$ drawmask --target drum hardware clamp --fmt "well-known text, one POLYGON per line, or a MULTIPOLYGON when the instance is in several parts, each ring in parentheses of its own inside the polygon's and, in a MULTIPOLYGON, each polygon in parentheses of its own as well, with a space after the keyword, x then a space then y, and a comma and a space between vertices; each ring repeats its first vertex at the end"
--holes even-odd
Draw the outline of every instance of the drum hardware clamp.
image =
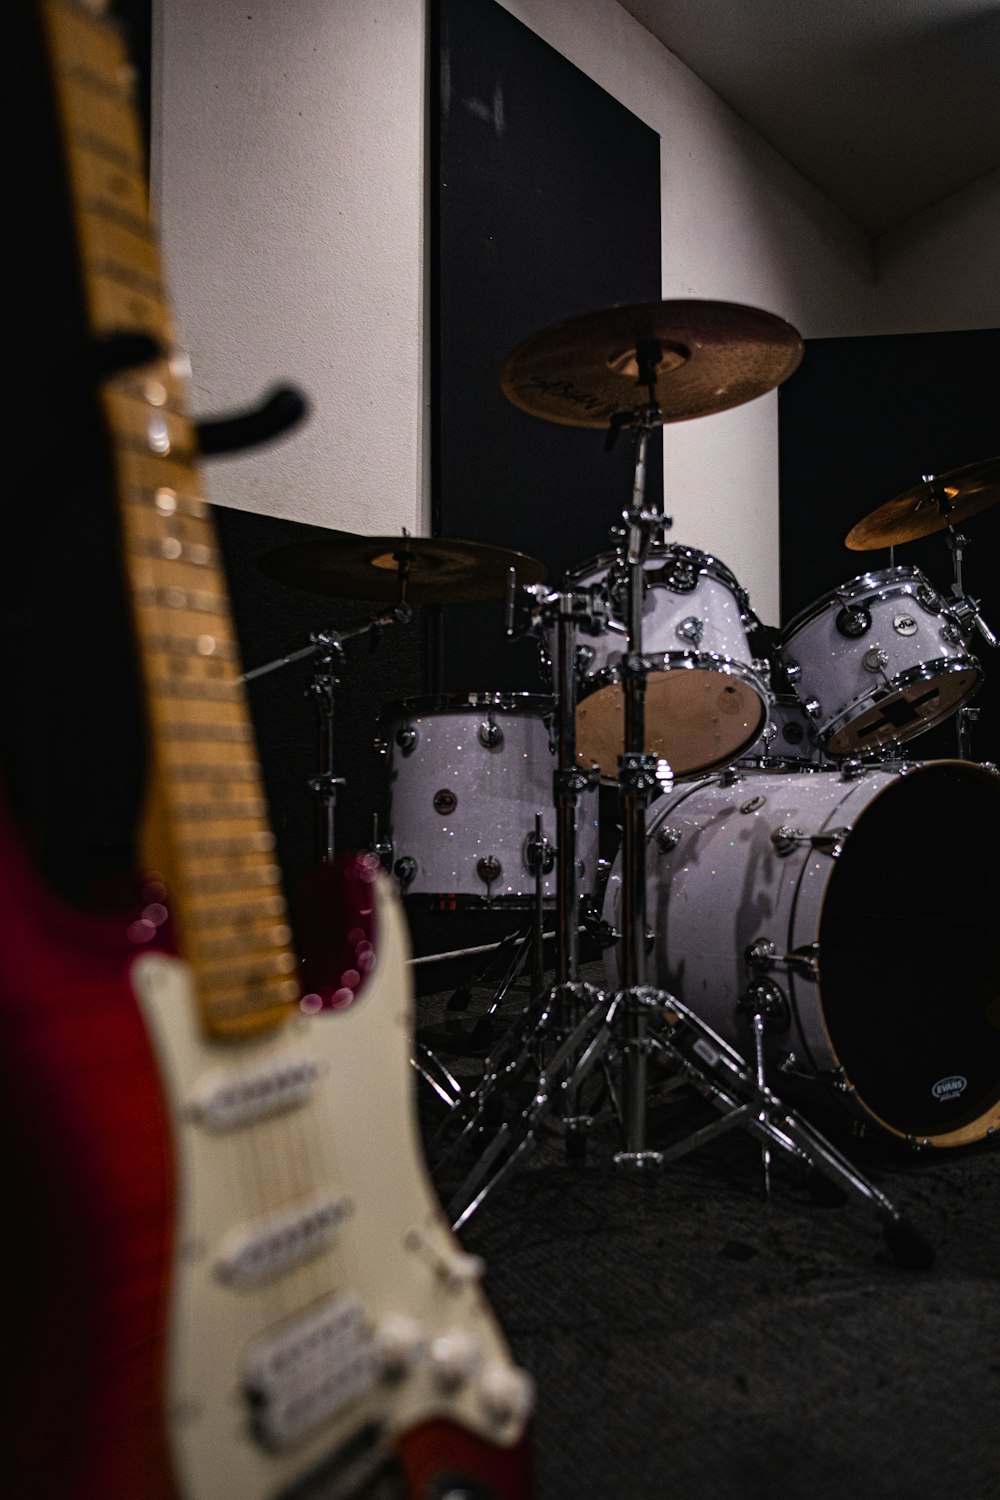
POLYGON ((347 631, 322 630, 311 633, 309 645, 243 673, 241 680, 247 682, 301 660, 316 657, 316 664, 306 695, 316 704, 318 727, 318 765, 316 774, 309 778, 308 785, 316 800, 318 860, 323 864, 331 864, 335 856, 335 811, 338 787, 345 782, 334 773, 334 720, 336 691, 340 683, 338 669, 344 655, 344 646, 347 641, 367 635, 376 641, 384 628, 393 624, 407 624, 412 617, 412 609, 405 602, 347 631))

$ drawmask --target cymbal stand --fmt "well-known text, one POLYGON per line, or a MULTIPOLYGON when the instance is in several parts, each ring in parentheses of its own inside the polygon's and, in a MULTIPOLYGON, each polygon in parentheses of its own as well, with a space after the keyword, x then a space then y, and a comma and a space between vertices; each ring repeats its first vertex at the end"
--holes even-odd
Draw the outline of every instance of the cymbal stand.
POLYGON ((413 614, 410 607, 402 602, 392 609, 349 631, 324 630, 311 633, 308 646, 245 672, 241 680, 248 682, 300 660, 315 656, 316 664, 307 693, 316 705, 318 730, 318 768, 307 784, 314 795, 317 820, 317 856, 320 864, 332 864, 335 858, 335 812, 338 788, 344 779, 334 774, 334 722, 336 690, 340 683, 339 673, 345 642, 375 632, 393 623, 407 623, 413 614))
POLYGON ((673 522, 660 511, 645 508, 648 445, 650 434, 662 426, 662 413, 655 399, 655 366, 660 353, 658 346, 639 349, 640 383, 648 385, 649 401, 621 423, 638 432, 631 507, 625 514, 626 617, 628 650, 622 665, 624 706, 623 754, 620 759, 619 793, 622 816, 622 925, 620 955, 625 1003, 622 1089, 625 1135, 624 1149, 615 1158, 618 1163, 638 1167, 659 1164, 660 1156, 647 1150, 647 1010, 639 998, 646 985, 646 810, 657 785, 657 759, 645 750, 645 707, 646 667, 642 647, 642 619, 645 590, 645 562, 651 540, 658 539, 673 522))
MULTIPOLYGON (((947 531, 947 545, 952 555, 953 580, 951 590, 955 602, 950 607, 951 613, 955 615, 959 629, 968 635, 974 626, 988 645, 995 648, 1000 642, 997 637, 987 625, 980 612, 979 601, 964 594, 962 567, 964 549, 968 544, 968 538, 949 525, 947 531)), ((971 759, 970 724, 979 720, 978 708, 961 705, 956 716, 957 753, 960 759, 971 759)))

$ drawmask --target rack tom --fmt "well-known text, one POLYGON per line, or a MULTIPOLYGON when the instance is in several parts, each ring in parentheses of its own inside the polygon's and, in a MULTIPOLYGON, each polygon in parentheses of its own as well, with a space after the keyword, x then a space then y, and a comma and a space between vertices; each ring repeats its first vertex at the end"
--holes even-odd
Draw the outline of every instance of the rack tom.
MULTIPOLYGON (((660 544, 651 548, 643 566, 642 659, 646 669, 645 714, 645 750, 668 762, 675 777, 691 776, 730 763, 757 741, 767 721, 767 686, 759 663, 755 661, 747 633, 755 622, 746 594, 730 570, 716 558, 691 547, 660 544)), ((567 576, 567 588, 598 588, 607 605, 608 621, 602 635, 584 638, 578 648, 577 756, 583 765, 598 765, 603 781, 615 781, 624 744, 623 664, 628 653, 626 569, 618 554, 608 553, 589 560, 567 576)))

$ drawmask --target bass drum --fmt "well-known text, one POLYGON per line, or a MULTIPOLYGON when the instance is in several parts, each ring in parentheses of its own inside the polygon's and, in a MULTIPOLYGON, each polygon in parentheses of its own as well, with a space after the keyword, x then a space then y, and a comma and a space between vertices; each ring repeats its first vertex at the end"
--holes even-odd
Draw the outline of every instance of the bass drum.
MULTIPOLYGON (((1000 927, 998 923, 1000 774, 968 760, 943 760, 843 774, 833 770, 814 775, 751 769, 729 772, 676 789, 647 812, 646 919, 656 938, 649 974, 656 987, 673 994, 749 1059, 754 1054, 747 993, 766 1005, 765 1048, 772 1084, 780 1096, 836 1117, 842 1109, 891 1137, 936 1146, 962 1146, 983 1138, 1000 1123, 1000 927)), ((621 899, 620 854, 611 869, 604 901, 604 919, 618 929, 621 899)), ((607 950, 611 982, 621 983, 615 949, 607 950)))
MULTIPOLYGON (((554 782, 556 755, 551 731, 554 702, 548 697, 526 693, 472 692, 413 697, 385 706, 380 716, 377 743, 388 769, 388 831, 394 872, 406 897, 425 897, 434 906, 526 906, 534 903, 535 879, 532 857, 537 813, 542 815, 542 836, 547 842, 542 865, 542 898, 556 898, 554 782)), ((593 896, 597 887, 599 848, 597 787, 580 793, 577 806, 577 864, 580 897, 593 896)))

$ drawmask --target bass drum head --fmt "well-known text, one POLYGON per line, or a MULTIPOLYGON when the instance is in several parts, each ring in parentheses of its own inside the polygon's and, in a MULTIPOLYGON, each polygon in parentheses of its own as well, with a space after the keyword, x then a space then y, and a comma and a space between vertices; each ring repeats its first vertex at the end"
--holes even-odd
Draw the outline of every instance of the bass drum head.
MULTIPOLYGON (((742 1004, 753 976, 770 988, 777 1004, 764 1030, 770 1082, 779 1096, 829 1120, 849 1114, 890 1137, 941 1146, 970 1145, 1000 1126, 1000 863, 1000 776, 990 768, 958 759, 864 769, 857 774, 747 769, 676 787, 647 813, 646 917, 655 942, 649 962, 649 982, 685 1004, 749 1059, 754 1055, 751 1022, 742 1004), (773 962, 751 975, 746 954, 763 939, 772 945, 773 962)), ((621 854, 608 875, 603 914, 613 928, 621 927, 621 854)), ((617 947, 604 956, 613 983, 621 983, 617 947)))
POLYGON ((989 772, 983 781, 961 762, 927 762, 921 774, 903 774, 874 799, 854 825, 833 870, 822 907, 819 931, 824 1019, 832 1046, 868 1111, 894 1131, 943 1144, 981 1137, 1000 1116, 1000 937, 996 851, 1000 845, 1000 794, 989 772))

